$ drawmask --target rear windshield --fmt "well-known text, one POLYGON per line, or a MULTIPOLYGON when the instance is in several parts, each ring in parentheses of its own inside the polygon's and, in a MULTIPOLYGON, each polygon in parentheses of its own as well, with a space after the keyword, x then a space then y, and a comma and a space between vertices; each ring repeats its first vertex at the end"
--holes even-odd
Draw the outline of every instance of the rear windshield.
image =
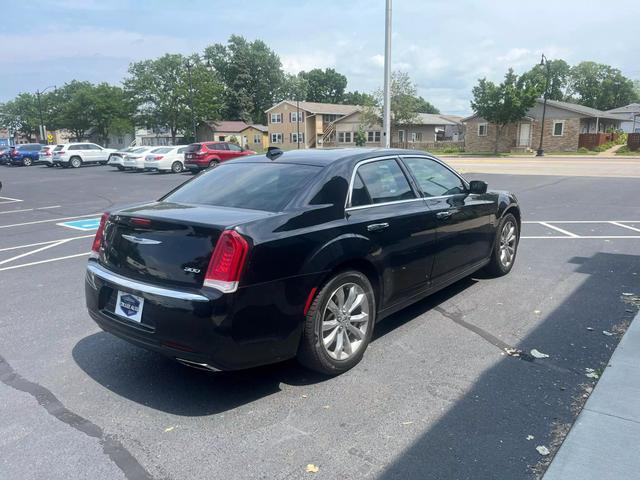
POLYGON ((188 146, 186 152, 196 152, 200 150, 201 148, 201 144, 192 144, 188 146))
POLYGON ((63 150, 64 146, 65 145, 56 145, 54 149, 52 150, 55 152, 62 150, 63 150))
POLYGON ((158 154, 163 153, 167 153, 171 151, 172 149, 172 147, 160 147, 162 148, 157 148, 150 151, 150 153, 158 154))
POLYGON ((129 153, 140 153, 145 151, 149 148, 147 147, 137 147, 139 148, 134 148, 130 150, 129 149, 129 153))
POLYGON ((274 212, 281 211, 322 167, 294 164, 238 163, 220 166, 197 177, 163 199, 168 202, 210 205, 268 211, 274 212))

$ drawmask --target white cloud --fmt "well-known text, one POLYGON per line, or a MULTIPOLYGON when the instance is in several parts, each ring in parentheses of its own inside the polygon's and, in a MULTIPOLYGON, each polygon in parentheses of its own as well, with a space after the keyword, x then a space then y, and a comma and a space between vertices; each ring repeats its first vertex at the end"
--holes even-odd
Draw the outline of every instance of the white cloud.
POLYGON ((336 64, 336 56, 332 53, 319 50, 312 51, 314 50, 303 53, 287 54, 281 54, 280 56, 283 68, 287 73, 295 74, 301 71, 307 71, 316 68, 333 68, 336 64))

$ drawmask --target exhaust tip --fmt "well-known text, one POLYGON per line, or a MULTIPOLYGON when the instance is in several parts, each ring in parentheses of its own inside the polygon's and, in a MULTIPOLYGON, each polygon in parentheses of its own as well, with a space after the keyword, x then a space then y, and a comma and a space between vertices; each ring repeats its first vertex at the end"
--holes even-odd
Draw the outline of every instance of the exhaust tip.
POLYGON ((206 363, 200 363, 176 357, 175 360, 184 365, 195 369, 207 371, 212 372, 220 372, 221 370, 206 363))

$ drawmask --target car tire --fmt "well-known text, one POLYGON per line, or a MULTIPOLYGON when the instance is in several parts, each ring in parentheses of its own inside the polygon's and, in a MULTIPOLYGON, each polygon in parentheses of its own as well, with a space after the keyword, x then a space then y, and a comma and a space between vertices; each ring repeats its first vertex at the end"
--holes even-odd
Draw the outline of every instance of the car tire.
POLYGON ((171 166, 171 172, 174 173, 181 173, 184 169, 184 168, 183 164, 179 161, 175 161, 171 166))
POLYGON ((126 169, 121 165, 116 165, 116 167, 119 171, 123 171, 126 169))
POLYGON ((33 162, 31 158, 27 157, 26 157, 24 158, 23 159, 23 166, 24 166, 28 167, 32 165, 33 162))
POLYGON ((503 276, 509 273, 513 267, 516 258, 518 245, 520 237, 518 223, 514 215, 507 213, 500 221, 496 230, 496 236, 490 261, 485 270, 491 275, 495 277, 503 276))
POLYGON ((45 165, 49 168, 53 167, 54 165, 52 163, 48 163, 45 165))
POLYGON ((211 160, 213 161, 209 162, 208 168, 214 168, 219 165, 219 161, 217 160, 211 160))
POLYGON ((339 272, 325 283, 321 289, 315 296, 306 315, 301 342, 298 352, 298 359, 301 364, 310 369, 326 375, 338 375, 350 369, 360 362, 371 339, 376 317, 376 299, 371 283, 365 275, 355 270, 339 272))
POLYGON ((74 156, 75 157, 71 157, 69 161, 69 165, 74 168, 79 168, 82 164, 82 160, 80 157, 74 156))

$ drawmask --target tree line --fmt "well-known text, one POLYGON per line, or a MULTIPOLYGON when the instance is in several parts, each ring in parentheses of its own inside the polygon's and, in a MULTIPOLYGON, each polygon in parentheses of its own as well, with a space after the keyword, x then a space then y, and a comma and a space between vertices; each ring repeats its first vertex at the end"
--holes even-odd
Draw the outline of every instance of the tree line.
MULTIPOLYGON (((22 93, 0 106, 0 126, 22 134, 30 140, 36 139, 41 121, 49 130, 66 129, 79 141, 94 136, 105 145, 110 135, 129 132, 136 126, 169 132, 174 143, 179 132, 194 138, 193 125, 203 121, 230 120, 243 120, 250 123, 266 123, 265 110, 283 99, 368 106, 370 122, 378 120, 382 102, 381 89, 371 93, 347 90, 347 77, 331 68, 302 71, 295 75, 284 72, 279 56, 261 40, 249 41, 242 36, 232 35, 225 44, 219 43, 208 46, 202 53, 193 55, 167 54, 157 58, 132 63, 120 86, 75 80, 45 94, 22 93)), ((618 70, 607 65, 586 61, 572 67, 562 60, 553 60, 549 62, 550 80, 547 96, 551 99, 572 101, 600 109, 614 108, 638 99, 638 87, 618 70)), ((436 107, 418 95, 416 86, 405 72, 394 72, 392 82, 392 113, 394 123, 405 123, 419 113, 440 113, 436 107)), ((502 90, 515 88, 515 94, 522 97, 522 106, 544 93, 546 67, 538 65, 514 79, 510 77, 502 90)), ((482 103, 477 94, 491 90, 494 97, 499 86, 482 78, 474 89, 473 109, 479 108, 482 103)))

